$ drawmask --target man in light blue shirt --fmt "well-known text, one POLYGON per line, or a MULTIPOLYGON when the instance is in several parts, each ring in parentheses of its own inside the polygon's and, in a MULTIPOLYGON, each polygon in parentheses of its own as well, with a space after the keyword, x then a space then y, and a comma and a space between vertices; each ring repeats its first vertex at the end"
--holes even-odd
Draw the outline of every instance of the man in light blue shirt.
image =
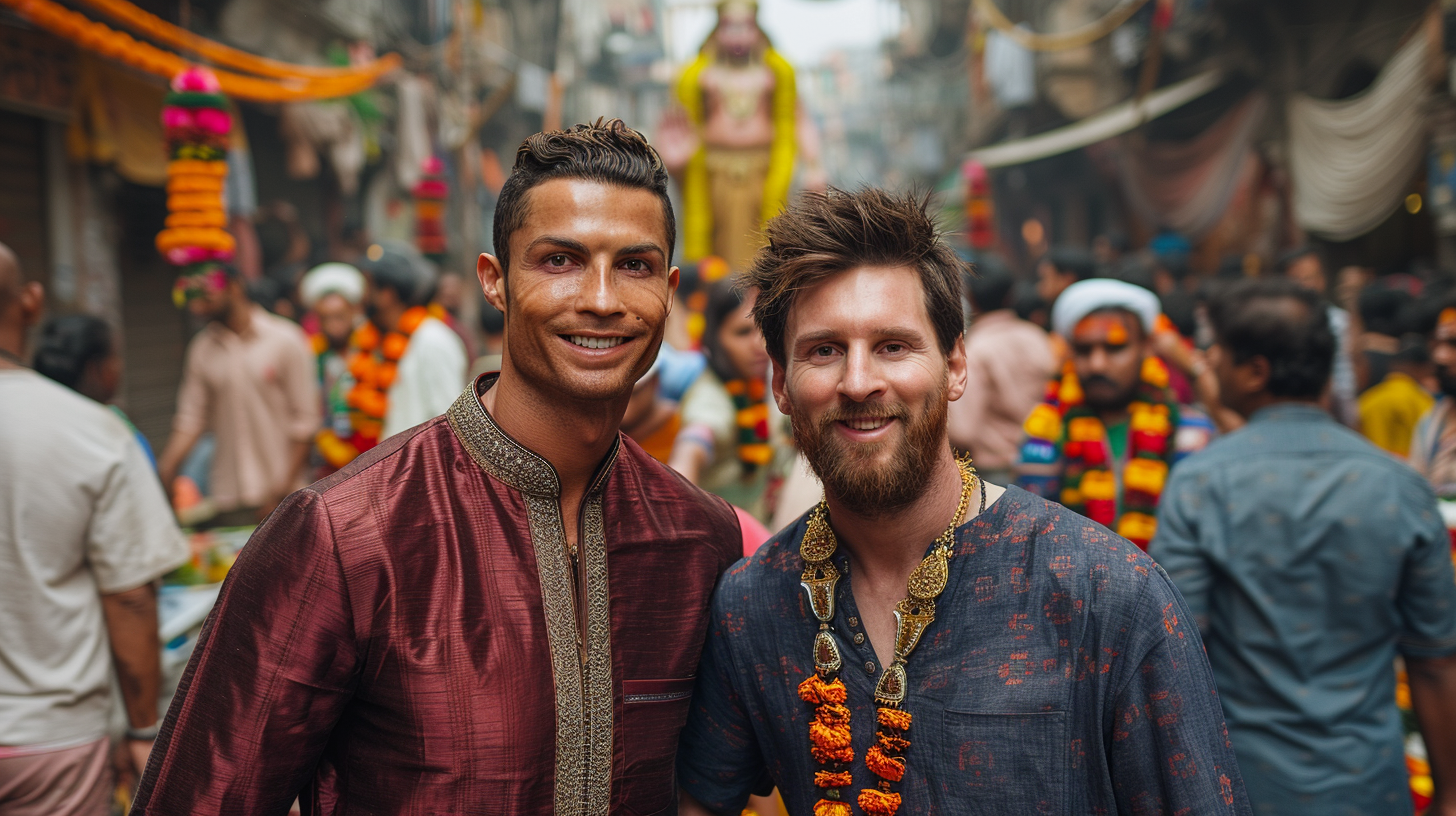
POLYGON ((1227 718, 1229 732, 1255 814, 1410 814, 1412 805, 1403 758, 1401 717, 1395 703, 1394 658, 1403 655, 1410 675, 1412 698, 1438 786, 1431 814, 1456 814, 1456 589, 1449 538, 1428 485, 1418 475, 1334 420, 1318 403, 1329 379, 1336 344, 1325 311, 1314 295, 1285 280, 1244 281, 1227 292, 1210 310, 1217 340, 1210 353, 1224 404, 1248 419, 1247 427, 1220 440, 1173 472, 1160 507, 1158 531, 1148 551, 1171 576, 1199 623, 1227 718))

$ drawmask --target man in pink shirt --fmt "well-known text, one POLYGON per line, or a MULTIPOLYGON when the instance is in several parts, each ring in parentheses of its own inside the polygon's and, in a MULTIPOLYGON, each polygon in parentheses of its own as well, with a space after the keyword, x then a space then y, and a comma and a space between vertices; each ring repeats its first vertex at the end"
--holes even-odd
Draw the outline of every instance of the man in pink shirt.
POLYGON ((235 269, 224 264, 214 264, 178 279, 177 300, 208 323, 189 343, 172 434, 157 464, 164 483, 170 489, 179 467, 205 431, 212 430, 217 442, 211 474, 211 498, 218 511, 217 523, 226 526, 252 524, 264 518, 286 494, 303 485, 301 474, 313 438, 322 421, 312 353, 304 332, 290 321, 271 314, 249 300, 235 269))
POLYGON ((1022 422, 1040 400, 1056 365, 1046 331, 1020 318, 1010 309, 1015 280, 1003 264, 993 258, 977 265, 977 275, 969 280, 968 288, 975 316, 965 336, 968 378, 965 394, 949 405, 949 429, 952 445, 971 454, 980 473, 993 484, 1010 484, 1023 435, 1022 422))

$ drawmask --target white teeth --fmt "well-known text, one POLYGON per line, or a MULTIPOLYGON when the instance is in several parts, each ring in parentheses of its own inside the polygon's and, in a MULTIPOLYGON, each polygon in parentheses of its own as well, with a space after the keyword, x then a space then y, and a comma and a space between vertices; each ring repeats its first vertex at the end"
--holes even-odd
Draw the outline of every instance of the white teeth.
POLYGON ((579 346, 590 349, 600 349, 611 348, 619 345, 625 341, 626 337, 592 337, 571 335, 567 339, 572 343, 579 346))
POLYGON ((873 418, 861 418, 846 420, 845 423, 853 429, 858 430, 865 431, 878 429, 888 422, 888 418, 878 417, 873 418))

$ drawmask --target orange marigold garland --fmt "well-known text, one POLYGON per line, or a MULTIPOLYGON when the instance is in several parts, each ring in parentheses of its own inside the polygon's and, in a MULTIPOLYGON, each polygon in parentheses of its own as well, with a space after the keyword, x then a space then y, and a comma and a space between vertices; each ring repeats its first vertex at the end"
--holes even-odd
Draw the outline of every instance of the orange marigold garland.
POLYGON ((425 306, 415 306, 406 311, 394 331, 382 335, 372 323, 366 323, 355 330, 350 342, 355 351, 349 362, 349 370, 356 383, 345 399, 351 410, 351 423, 355 432, 348 443, 355 449, 355 456, 378 443, 388 408, 388 391, 397 377, 398 363, 407 350, 410 337, 431 313, 425 306))
MULTIPOLYGON (((822 500, 812 513, 799 550, 805 565, 801 583, 820 626, 814 642, 815 672, 798 685, 799 697, 816 708, 809 727, 811 756, 825 768, 815 772, 814 784, 824 792, 814 806, 814 816, 851 816, 851 808, 841 789, 853 783, 850 767, 854 756, 846 687, 838 676, 843 662, 829 625, 834 616, 835 593, 840 573, 831 560, 839 545, 827 520, 827 506, 822 500)), ((875 787, 861 790, 856 801, 864 812, 873 816, 895 816, 903 800, 892 787, 904 778, 912 715, 901 708, 906 694, 905 662, 934 618, 935 602, 946 584, 955 531, 967 509, 978 480, 968 460, 959 460, 963 488, 954 519, 909 578, 907 597, 896 606, 895 660, 882 675, 875 692, 878 726, 875 743, 865 752, 865 767, 879 779, 875 787)), ((985 496, 982 490, 981 511, 985 510, 985 496)))

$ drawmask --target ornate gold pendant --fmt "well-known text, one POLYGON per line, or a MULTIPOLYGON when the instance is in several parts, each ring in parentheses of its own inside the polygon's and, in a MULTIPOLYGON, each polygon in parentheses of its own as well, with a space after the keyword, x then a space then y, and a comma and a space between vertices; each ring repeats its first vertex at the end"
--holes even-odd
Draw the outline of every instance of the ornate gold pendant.
POLYGON ((916 567, 909 577, 907 587, 909 596, 917 600, 933 600, 944 590, 948 580, 948 558, 944 548, 938 546, 916 567))
POLYGON ((914 600, 906 598, 898 603, 894 612, 896 627, 895 654, 898 660, 905 661, 918 643, 922 635, 933 622, 935 617, 936 605, 934 600, 914 600))
POLYGON ((842 659, 836 643, 831 633, 826 628, 820 630, 816 636, 814 644, 814 657, 816 669, 823 676, 827 676, 839 671, 842 665, 842 659))
POLYGON ((827 522, 824 508, 821 503, 810 517, 805 534, 800 545, 800 555, 806 563, 811 563, 828 560, 837 549, 837 540, 827 522))
POLYGON ((875 694, 877 704, 898 707, 904 700, 906 692, 906 676, 902 665, 898 661, 887 668, 877 684, 875 694))
POLYGON ((805 589, 815 616, 822 622, 827 623, 833 619, 835 608, 835 591, 840 574, 829 560, 822 560, 807 563, 801 577, 801 586, 805 589))

